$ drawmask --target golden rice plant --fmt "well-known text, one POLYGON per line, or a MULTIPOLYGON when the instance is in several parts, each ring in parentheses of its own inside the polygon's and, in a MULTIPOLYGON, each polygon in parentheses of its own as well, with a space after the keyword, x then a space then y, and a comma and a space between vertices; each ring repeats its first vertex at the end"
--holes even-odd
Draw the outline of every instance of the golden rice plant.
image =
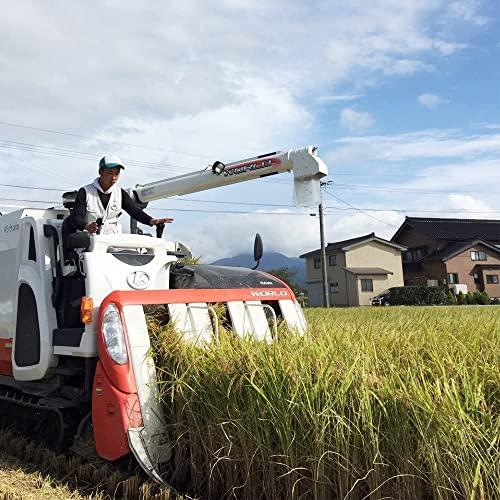
POLYGON ((179 487, 203 498, 272 499, 479 499, 488 500, 500 497, 500 307, 469 308, 405 308, 307 309, 309 328, 306 336, 287 333, 281 325, 278 342, 266 343, 240 338, 222 327, 220 340, 203 349, 182 342, 173 325, 165 325, 158 317, 150 319, 149 326, 168 432, 174 445, 174 472, 170 480, 179 487))

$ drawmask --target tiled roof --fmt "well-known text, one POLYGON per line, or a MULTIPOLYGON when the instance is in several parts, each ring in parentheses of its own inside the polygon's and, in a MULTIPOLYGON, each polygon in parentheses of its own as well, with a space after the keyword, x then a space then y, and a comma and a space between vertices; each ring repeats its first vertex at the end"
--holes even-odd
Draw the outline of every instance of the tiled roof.
POLYGON ((419 232, 423 233, 432 238, 437 240, 460 241, 475 239, 479 239, 496 242, 500 242, 500 220, 470 219, 420 218, 416 217, 406 217, 405 221, 390 241, 395 241, 404 226, 409 225, 419 232))
MULTIPOLYGON (((327 254, 332 253, 336 250, 341 250, 345 248, 362 242, 366 240, 374 240, 383 243, 387 244, 393 247, 399 247, 403 250, 406 250, 406 247, 402 247, 395 243, 376 236, 375 233, 370 233, 370 234, 336 242, 328 243, 325 249, 327 254)), ((304 258, 314 256, 320 256, 320 248, 300 255, 300 258, 304 258)))

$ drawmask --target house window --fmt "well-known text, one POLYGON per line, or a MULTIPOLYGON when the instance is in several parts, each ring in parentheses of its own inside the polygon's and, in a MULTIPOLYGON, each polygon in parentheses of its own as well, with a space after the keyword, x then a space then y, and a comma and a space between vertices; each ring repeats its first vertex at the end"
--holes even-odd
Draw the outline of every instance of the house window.
POLYGON ((329 255, 329 265, 332 266, 332 267, 337 265, 336 260, 336 255, 329 255))
POLYGON ((476 261, 485 261, 487 260, 487 256, 486 252, 480 251, 472 251, 470 252, 471 260, 476 261))
POLYGON ((474 272, 473 275, 474 283, 477 284, 481 284, 481 278, 479 274, 480 273, 474 272))
POLYGON ((330 293, 338 293, 339 289, 338 288, 338 282, 333 282, 331 283, 330 284, 330 293))
POLYGON ((448 281, 448 284, 458 284, 459 282, 459 278, 458 273, 448 273, 447 277, 448 281))
POLYGON ((313 264, 314 265, 314 269, 319 269, 321 265, 321 258, 319 257, 314 257, 313 264))
POLYGON ((427 253, 427 248, 425 247, 420 247, 416 248, 410 249, 404 252, 403 257, 403 261, 406 262, 414 262, 419 260, 424 257, 427 253))
POLYGON ((372 292, 373 290, 373 280, 371 279, 361 279, 361 290, 364 292, 372 292))
POLYGON ((498 275, 486 275, 486 278, 487 284, 497 284, 499 283, 499 279, 498 275))

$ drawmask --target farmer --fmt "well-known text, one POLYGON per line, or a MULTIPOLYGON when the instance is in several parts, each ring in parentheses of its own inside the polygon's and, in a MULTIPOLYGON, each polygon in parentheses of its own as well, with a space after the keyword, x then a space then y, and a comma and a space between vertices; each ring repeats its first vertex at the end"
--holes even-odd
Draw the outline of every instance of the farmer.
POLYGON ((172 218, 154 219, 137 206, 127 192, 120 188, 117 184, 121 171, 125 168, 119 157, 113 155, 103 156, 99 163, 99 176, 92 183, 80 188, 77 194, 73 209, 70 215, 65 221, 65 234, 69 235, 77 230, 85 230, 91 233, 109 234, 121 233, 121 225, 117 220, 123 210, 140 223, 151 226, 173 222, 172 218))

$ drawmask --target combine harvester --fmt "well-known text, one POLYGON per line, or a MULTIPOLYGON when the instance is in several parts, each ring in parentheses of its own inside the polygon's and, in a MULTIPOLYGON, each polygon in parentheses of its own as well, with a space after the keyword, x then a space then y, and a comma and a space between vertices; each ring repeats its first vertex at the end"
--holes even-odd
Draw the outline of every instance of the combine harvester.
MULTIPOLYGON (((162 482, 160 471, 171 455, 171 444, 165 441, 161 407, 157 401, 154 362, 148 353, 150 348, 144 306, 162 304, 184 340, 202 345, 218 336, 215 303, 224 304, 231 329, 237 334, 265 340, 273 338, 277 321, 282 320, 289 328, 304 331, 306 325, 302 312, 291 290, 285 283, 266 273, 250 269, 207 265, 183 265, 179 260, 191 254, 184 244, 161 239, 163 228, 157 228, 157 238, 142 234, 131 224, 131 234, 91 235, 85 231, 71 234, 66 242, 62 242, 62 227, 74 200, 75 193, 65 193, 63 208, 17 210, 0 217, 0 412, 12 419, 26 421, 30 429, 58 446, 67 446, 67 438, 80 435, 92 420, 96 452, 104 459, 114 461, 132 452, 143 469, 155 480, 162 482)), ((320 203, 320 179, 327 174, 327 167, 311 147, 268 154, 224 165, 218 162, 204 170, 132 188, 130 192, 142 206, 153 200, 196 192, 289 171, 294 173, 294 197, 296 205, 309 206, 320 203)), ((262 245, 256 239, 256 259, 262 256, 262 245)))

